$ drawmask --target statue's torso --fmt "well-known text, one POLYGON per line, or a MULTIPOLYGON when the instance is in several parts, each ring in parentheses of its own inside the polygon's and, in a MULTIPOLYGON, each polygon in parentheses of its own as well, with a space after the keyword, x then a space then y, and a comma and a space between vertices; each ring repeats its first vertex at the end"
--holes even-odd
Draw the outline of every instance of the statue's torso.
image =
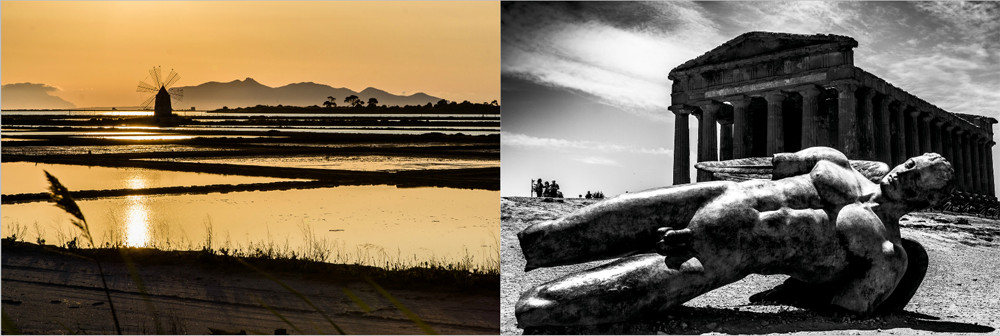
POLYGON ((871 208, 870 196, 865 193, 871 190, 871 183, 853 171, 834 164, 819 162, 811 173, 774 181, 749 181, 731 184, 729 189, 707 204, 692 219, 690 225, 705 243, 700 245, 710 253, 738 252, 740 261, 732 260, 746 266, 747 273, 788 274, 810 282, 832 281, 847 267, 848 252, 838 236, 838 217, 849 213, 852 221, 860 221, 872 225, 882 225, 880 219, 871 208))

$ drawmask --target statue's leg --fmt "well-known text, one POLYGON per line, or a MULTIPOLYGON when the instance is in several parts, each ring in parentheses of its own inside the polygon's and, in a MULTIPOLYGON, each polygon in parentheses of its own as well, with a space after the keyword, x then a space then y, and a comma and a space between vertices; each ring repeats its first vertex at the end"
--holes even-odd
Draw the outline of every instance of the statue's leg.
MULTIPOLYGON (((905 238, 900 240, 902 247, 906 254, 907 263, 902 277, 890 295, 878 306, 876 313, 885 314, 902 311, 911 299, 922 282, 928 268, 928 257, 926 251, 918 242, 905 238)), ((769 302, 813 309, 827 309, 832 293, 840 286, 836 284, 817 284, 807 283, 797 279, 790 278, 782 284, 772 289, 758 293, 750 297, 749 301, 753 303, 769 302)))
POLYGON ((876 308, 889 297, 905 273, 907 266, 907 255, 902 246, 885 241, 877 251, 871 250, 866 251, 861 257, 871 260, 870 267, 844 282, 844 287, 835 292, 831 304, 857 314, 868 315, 874 313, 876 308))
POLYGON ((524 293, 516 305, 515 312, 519 327, 582 325, 616 322, 653 316, 667 309, 681 304, 706 292, 737 280, 742 276, 735 274, 734 267, 713 267, 706 264, 704 268, 693 258, 676 269, 668 267, 663 256, 656 254, 641 254, 620 259, 614 262, 585 271, 569 275, 535 287, 524 293), (712 270, 721 268, 721 273, 712 270))
POLYGON ((926 250, 918 242, 909 239, 903 238, 901 244, 907 255, 907 265, 905 273, 890 296, 877 308, 880 313, 889 313, 903 311, 907 304, 912 298, 922 282, 927 271, 929 259, 926 250))
POLYGON ((874 313, 876 308, 890 296, 907 269, 907 253, 898 238, 893 238, 879 218, 868 208, 862 205, 848 205, 841 209, 837 217, 836 227, 839 239, 847 251, 849 263, 847 272, 843 272, 843 278, 837 281, 844 285, 835 293, 830 303, 855 314, 868 315, 874 313))
POLYGON ((684 228, 700 208, 732 186, 732 182, 713 182, 681 185, 624 195, 586 207, 556 220, 535 224, 517 234, 526 263, 526 270, 613 258, 652 251, 663 234, 656 231, 663 227, 684 228))

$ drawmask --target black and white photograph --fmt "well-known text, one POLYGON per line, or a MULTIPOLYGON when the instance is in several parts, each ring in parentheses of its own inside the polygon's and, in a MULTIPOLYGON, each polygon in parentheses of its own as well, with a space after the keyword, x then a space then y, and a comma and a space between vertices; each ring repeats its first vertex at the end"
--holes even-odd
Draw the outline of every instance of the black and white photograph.
POLYGON ((1000 2, 840 2, 501 2, 501 92, 504 100, 501 137, 501 334, 744 334, 797 333, 845 335, 876 334, 995 333, 1000 313, 1000 205, 997 201, 996 128, 1000 114, 1000 2))

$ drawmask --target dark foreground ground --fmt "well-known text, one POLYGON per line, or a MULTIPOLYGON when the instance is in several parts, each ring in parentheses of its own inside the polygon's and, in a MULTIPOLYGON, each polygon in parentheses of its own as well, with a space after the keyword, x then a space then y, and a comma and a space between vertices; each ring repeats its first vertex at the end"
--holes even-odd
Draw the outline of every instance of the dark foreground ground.
POLYGON ((429 331, 413 320, 418 318, 435 332, 445 334, 496 334, 499 328, 496 274, 475 276, 455 271, 422 269, 392 272, 364 266, 336 265, 289 260, 246 260, 264 273, 257 272, 231 258, 200 252, 167 252, 151 250, 130 250, 130 258, 144 287, 140 289, 116 250, 69 250, 5 241, 2 256, 2 308, 4 333, 55 334, 115 334, 114 324, 95 263, 74 255, 102 258, 111 295, 125 334, 207 334, 224 332, 258 334, 274 334, 277 329, 284 329, 291 334, 338 334, 335 324, 348 334, 422 334, 429 331), (388 294, 383 294, 365 279, 371 280, 388 294))
POLYGON ((594 202, 590 200, 572 199, 547 203, 541 198, 507 197, 502 199, 501 212, 502 231, 501 334, 696 334, 709 333, 734 334, 764 334, 785 333, 853 335, 883 333, 893 334, 968 333, 998 333, 995 328, 1000 324, 1000 263, 1000 222, 967 216, 933 213, 915 213, 904 217, 902 235, 919 241, 928 251, 930 263, 925 280, 903 314, 858 320, 848 317, 823 315, 789 306, 753 305, 748 302, 748 296, 775 287, 788 277, 754 275, 696 298, 659 320, 567 328, 559 327, 526 330, 518 328, 514 315, 514 306, 520 294, 532 287, 568 273, 597 266, 604 262, 540 269, 525 273, 523 269, 525 263, 515 234, 533 224, 557 218, 594 202))

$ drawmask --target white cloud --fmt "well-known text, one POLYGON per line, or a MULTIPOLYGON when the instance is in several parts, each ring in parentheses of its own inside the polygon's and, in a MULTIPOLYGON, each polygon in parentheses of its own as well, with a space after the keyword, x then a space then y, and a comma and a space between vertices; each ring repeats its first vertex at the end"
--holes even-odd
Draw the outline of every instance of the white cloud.
POLYGON ((1000 75, 1000 68, 986 64, 943 54, 929 54, 910 58, 896 59, 894 63, 886 59, 885 73, 877 74, 893 84, 922 99, 950 112, 997 116, 1000 109, 1000 75), (993 79, 978 80, 973 77, 989 74, 993 79))
POLYGON ((742 14, 734 16, 733 20, 739 24, 744 30, 751 31, 758 30, 802 34, 846 34, 856 39, 862 44, 866 44, 874 39, 877 33, 871 29, 872 25, 881 23, 880 21, 863 19, 858 11, 852 8, 852 3, 824 1, 795 1, 791 2, 738 2, 733 4, 738 8, 734 12, 742 14))
POLYGON ((991 41, 995 44, 1000 43, 996 39, 1000 33, 1000 20, 997 19, 1000 14, 1000 3, 994 2, 940 1, 942 2, 916 2, 914 6, 931 14, 939 19, 949 23, 945 28, 956 30, 966 39, 991 41))
POLYGON ((553 150, 583 150, 591 152, 616 153, 625 153, 655 155, 670 155, 673 150, 662 148, 645 148, 606 143, 594 141, 583 141, 548 138, 536 137, 528 135, 506 132, 501 132, 501 142, 502 146, 511 146, 533 148, 543 148, 553 150))
POLYGON ((644 26, 642 22, 629 22, 630 26, 601 20, 596 17, 570 15, 542 7, 505 17, 502 68, 504 73, 529 79, 547 85, 579 91, 596 97, 603 103, 646 118, 665 119, 663 111, 670 105, 670 82, 666 77, 672 68, 699 55, 721 41, 713 22, 704 17, 697 7, 686 3, 654 3, 641 5, 660 13, 649 17, 677 23, 667 30, 644 26), (539 28, 537 20, 550 20, 539 28))
POLYGON ((560 7, 523 11, 504 17, 502 68, 505 74, 526 78, 542 84, 578 91, 596 97, 601 102, 648 119, 668 121, 669 113, 662 113, 669 104, 670 81, 666 77, 670 69, 705 52, 734 37, 728 35, 757 30, 806 34, 827 33, 851 36, 859 41, 855 63, 924 100, 954 112, 997 115, 1000 111, 999 87, 1000 67, 1000 3, 980 2, 927 2, 907 3, 795 1, 784 3, 754 2, 726 2, 703 7, 699 4, 675 2, 629 4, 620 11, 640 9, 651 14, 621 17, 618 21, 601 16, 562 12, 560 7))
POLYGON ((590 156, 586 157, 575 158, 574 160, 587 164, 621 167, 623 165, 618 162, 609 158, 596 156, 590 156))

